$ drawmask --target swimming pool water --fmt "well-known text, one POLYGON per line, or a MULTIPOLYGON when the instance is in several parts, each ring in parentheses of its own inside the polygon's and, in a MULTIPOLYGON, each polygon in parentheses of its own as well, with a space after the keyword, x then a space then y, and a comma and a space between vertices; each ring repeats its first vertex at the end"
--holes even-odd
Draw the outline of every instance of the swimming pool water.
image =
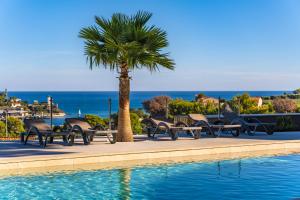
POLYGON ((183 163, 164 165, 138 167, 125 169, 102 170, 90 171, 64 172, 38 175, 34 176, 18 176, 8 177, 0 179, 0 199, 107 199, 212 199, 291 199, 300 198, 300 155, 283 156, 243 159, 219 161, 220 162, 194 163, 183 163))

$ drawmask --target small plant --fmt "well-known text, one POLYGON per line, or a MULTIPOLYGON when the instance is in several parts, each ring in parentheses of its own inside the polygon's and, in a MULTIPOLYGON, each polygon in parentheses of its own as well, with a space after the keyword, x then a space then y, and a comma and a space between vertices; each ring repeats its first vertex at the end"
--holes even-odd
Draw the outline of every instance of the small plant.
POLYGON ((0 134, 2 134, 6 132, 6 127, 4 122, 2 121, 0 121, 0 134))
POLYGON ((218 106, 215 104, 211 102, 204 103, 202 102, 193 102, 180 99, 176 99, 169 102, 169 109, 170 113, 172 116, 179 115, 185 115, 193 113, 208 114, 217 114, 218 110, 218 106))
POLYGON ((276 125, 278 130, 281 131, 285 131, 292 130, 294 128, 294 124, 291 117, 287 116, 283 116, 285 117, 279 117, 277 120, 276 125))
POLYGON ((17 133, 17 134, 25 131, 24 127, 23 126, 23 122, 19 119, 12 117, 8 117, 7 126, 8 124, 8 132, 11 133, 17 133))
POLYGON ((54 132, 62 132, 63 128, 60 126, 54 126, 53 129, 54 132))
POLYGON ((106 127, 108 123, 107 122, 106 120, 101 118, 102 117, 96 116, 98 115, 87 114, 86 116, 85 114, 85 119, 91 126, 95 126, 100 124, 101 125, 105 127, 106 127))
POLYGON ((275 111, 279 113, 295 112, 297 110, 297 106, 296 102, 290 99, 282 99, 278 98, 274 100, 273 101, 273 106, 275 111))
MULTIPOLYGON (((138 114, 137 114, 133 112, 131 112, 130 115, 131 123, 131 127, 132 129, 134 134, 141 134, 143 127, 142 129, 141 119, 138 114)), ((114 123, 115 128, 117 128, 118 124, 118 115, 119 114, 115 113, 113 114, 112 115, 112 119, 114 123)))
POLYGON ((148 100, 147 100, 143 102, 143 106, 146 112, 151 113, 149 114, 153 117, 158 116, 165 116, 167 108, 167 105, 171 98, 167 96, 158 96, 148 100))

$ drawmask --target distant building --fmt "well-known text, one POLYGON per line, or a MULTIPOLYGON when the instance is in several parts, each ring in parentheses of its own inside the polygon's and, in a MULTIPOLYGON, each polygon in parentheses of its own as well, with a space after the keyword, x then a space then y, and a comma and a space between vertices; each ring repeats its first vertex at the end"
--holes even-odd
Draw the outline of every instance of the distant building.
POLYGON ((19 109, 14 109, 4 110, 0 110, 0 118, 5 118, 6 114, 7 111, 7 115, 10 117, 21 118, 23 118, 29 115, 29 112, 24 110, 25 109, 21 108, 19 109))
POLYGON ((49 108, 51 105, 51 97, 49 95, 47 98, 47 104, 49 108))
POLYGON ((22 107, 21 102, 22 102, 21 99, 17 98, 16 99, 12 99, 10 100, 11 108, 17 108, 22 107))
POLYGON ((261 107, 263 103, 263 99, 260 97, 250 97, 251 100, 255 101, 258 107, 261 107))
POLYGON ((203 102, 205 104, 209 103, 218 104, 219 102, 219 100, 215 98, 206 96, 203 94, 198 94, 195 96, 195 100, 199 102, 203 102))

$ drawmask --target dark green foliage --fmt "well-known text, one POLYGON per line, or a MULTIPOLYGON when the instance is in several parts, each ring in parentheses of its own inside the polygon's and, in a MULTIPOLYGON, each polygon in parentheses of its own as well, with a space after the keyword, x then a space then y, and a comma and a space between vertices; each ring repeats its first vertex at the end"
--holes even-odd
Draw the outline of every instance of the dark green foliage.
POLYGON ((0 121, 0 134, 2 134, 6 132, 6 130, 5 123, 2 121, 0 121))
POLYGON ((54 126, 53 129, 54 132, 62 132, 63 128, 64 127, 58 126, 54 126))
POLYGON ((248 93, 245 93, 239 96, 236 96, 231 100, 228 102, 231 107, 235 112, 239 112, 242 114, 261 114, 271 112, 269 111, 273 109, 272 108, 271 104, 263 104, 263 105, 259 107, 256 101, 252 99, 248 93))
POLYGON ((140 119, 141 118, 145 118, 149 117, 149 115, 145 113, 143 109, 139 108, 137 109, 130 109, 130 113, 134 113, 138 115, 140 119))
POLYGON ((295 94, 300 94, 300 88, 299 88, 295 90, 292 92, 295 94))
POLYGON ((91 126, 95 126, 99 124, 105 127, 107 126, 108 122, 107 120, 103 119, 100 117, 96 115, 88 114, 86 116, 85 114, 85 119, 91 126))
POLYGON ((293 129, 294 128, 294 124, 291 117, 287 116, 285 116, 277 118, 276 126, 279 131, 288 131, 293 129))
POLYGON ((142 126, 140 121, 140 117, 135 113, 130 113, 131 124, 133 132, 133 133, 137 134, 141 134, 142 132, 142 126))
POLYGON ((151 71, 155 71, 161 66, 170 69, 174 69, 174 62, 169 57, 168 53, 161 53, 162 49, 168 46, 167 33, 161 29, 154 26, 150 26, 147 24, 153 14, 147 12, 140 11, 131 16, 119 13, 114 13, 110 19, 106 19, 102 17, 95 17, 95 25, 81 29, 79 37, 84 39, 85 43, 85 53, 91 69, 95 66, 103 66, 112 70, 116 70, 118 71, 121 65, 125 65, 130 69, 138 69, 145 67, 151 71))
POLYGON ((185 115, 193 113, 208 114, 217 114, 218 112, 218 106, 214 104, 209 102, 204 104, 205 103, 199 102, 193 102, 180 99, 174 99, 176 100, 171 100, 169 104, 169 110, 170 114, 174 116, 177 115, 185 115))
POLYGON ((7 120, 8 128, 8 132, 11 133, 20 133, 25 131, 24 127, 23 126, 23 122, 19 119, 12 117, 8 117, 8 122, 7 120))
POLYGON ((8 102, 7 101, 5 98, 5 93, 1 92, 3 93, 0 93, 0 106, 8 106, 8 102))
MULTIPOLYGON (((137 113, 133 112, 130 113, 131 125, 132 129, 134 134, 141 134, 142 132, 142 128, 141 119, 137 113)), ((112 117, 113 123, 116 129, 118 125, 118 115, 119 114, 115 113, 111 115, 113 116, 112 117)))

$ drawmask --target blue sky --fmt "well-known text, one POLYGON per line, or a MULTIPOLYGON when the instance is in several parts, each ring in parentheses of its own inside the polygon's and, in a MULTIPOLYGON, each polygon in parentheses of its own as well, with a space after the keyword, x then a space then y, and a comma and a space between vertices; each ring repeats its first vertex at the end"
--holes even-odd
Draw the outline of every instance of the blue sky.
POLYGON ((6 88, 13 90, 118 90, 117 74, 103 69, 97 69, 90 71, 83 55, 83 41, 77 36, 80 28, 94 24, 94 15, 109 17, 115 12, 122 12, 128 14, 132 14, 139 10, 145 10, 153 13, 153 17, 150 23, 159 26, 167 31, 170 45, 166 50, 176 62, 176 71, 163 70, 152 74, 145 70, 133 71, 132 90, 291 90, 300 86, 300 1, 294 0, 183 0, 49 0, 1 0, 0 15, 0 89, 6 88))

